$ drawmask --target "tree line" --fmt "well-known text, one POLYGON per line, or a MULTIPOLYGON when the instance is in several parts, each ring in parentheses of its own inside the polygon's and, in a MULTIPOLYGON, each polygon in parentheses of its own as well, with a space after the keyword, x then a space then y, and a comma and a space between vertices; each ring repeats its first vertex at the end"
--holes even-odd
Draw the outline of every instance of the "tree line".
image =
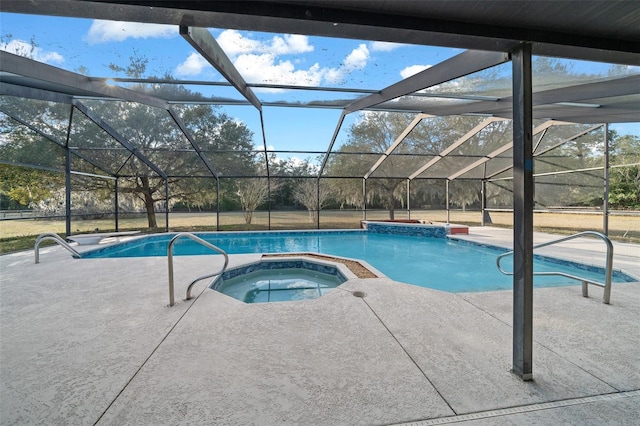
MULTIPOLYGON (((2 96, 0 118, 0 195, 6 206, 46 209, 63 211, 65 176, 61 172, 70 151, 74 186, 72 208, 110 211, 116 183, 120 202, 132 208, 141 207, 146 212, 149 227, 157 227, 155 213, 159 207, 242 209, 247 223, 251 223, 255 211, 270 203, 281 208, 306 208, 309 212, 309 220, 315 222, 322 208, 385 208, 393 220, 395 210, 408 205, 443 205, 448 194, 450 203, 463 209, 478 204, 482 196, 478 175, 465 176, 449 182, 447 195, 443 178, 511 141, 510 121, 494 122, 427 169, 407 186, 407 177, 437 156, 481 121, 481 117, 459 116, 435 117, 422 120, 375 171, 371 166, 386 152, 414 118, 415 114, 386 112, 366 112, 347 130, 345 142, 331 153, 320 176, 322 158, 286 159, 255 149, 254 135, 245 124, 233 119, 217 106, 201 103, 173 105, 171 111, 137 103, 117 100, 81 100, 85 110, 53 102, 2 96), (135 153, 125 148, 116 137, 129 141, 135 153), (181 121, 192 139, 187 138, 176 120, 181 121), (157 174, 158 169, 169 175, 166 180, 157 174), (108 132, 102 122, 118 134, 108 132)), ((575 205, 602 206, 602 173, 594 171, 603 162, 602 139, 594 132, 566 143, 558 144, 587 126, 576 126, 558 130, 537 146, 536 173, 549 174, 536 179, 536 203, 540 206, 575 205), (572 170, 585 170, 579 173, 563 173, 572 170)), ((611 161, 609 203, 612 208, 640 209, 640 139, 633 135, 622 135, 609 131, 611 161)), ((136 83, 129 88, 165 99, 204 98, 177 83, 160 85, 136 83)), ((485 194, 490 204, 508 207, 512 198, 509 181, 499 179, 512 173, 493 166, 496 179, 485 194)), ((112 70, 141 79, 146 73, 146 59, 133 57, 127 69, 112 65, 112 70)), ((563 74, 568 70, 553 68, 553 63, 543 61, 538 67, 551 67, 554 73, 563 74)), ((509 158, 506 152, 503 158, 492 159, 490 164, 508 165, 509 158)))

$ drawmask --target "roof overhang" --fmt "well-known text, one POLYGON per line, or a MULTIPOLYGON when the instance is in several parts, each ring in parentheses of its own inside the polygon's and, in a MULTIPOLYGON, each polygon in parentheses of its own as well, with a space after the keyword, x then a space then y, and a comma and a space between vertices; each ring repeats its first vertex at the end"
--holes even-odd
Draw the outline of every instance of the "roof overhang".
POLYGON ((70 0, 4 0, 1 9, 8 12, 180 25, 209 28, 222 28, 346 38, 509 52, 522 40, 532 42, 532 54, 613 63, 640 65, 640 9, 635 1, 564 1, 542 0, 533 2, 499 1, 478 1, 469 8, 469 2, 455 0, 441 1, 389 1, 379 0, 357 1, 351 0, 207 1, 152 1, 118 0, 96 1, 70 0))

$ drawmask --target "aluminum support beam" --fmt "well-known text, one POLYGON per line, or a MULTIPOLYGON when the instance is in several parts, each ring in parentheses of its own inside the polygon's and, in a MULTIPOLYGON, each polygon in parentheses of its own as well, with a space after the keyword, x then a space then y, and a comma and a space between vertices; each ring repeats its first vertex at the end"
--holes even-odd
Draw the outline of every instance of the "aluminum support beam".
POLYGON ((73 120, 73 107, 70 107, 65 146, 65 233, 68 238, 71 234, 71 151, 69 147, 69 143, 71 132, 71 128, 73 120))
MULTIPOLYGON (((60 146, 65 147, 65 143, 60 142, 50 135, 49 135, 18 117, 0 107, 0 112, 5 114, 12 119, 34 132, 51 142, 55 144, 60 146)), ((97 164, 91 159, 84 155, 79 153, 75 150, 71 149, 71 153, 85 161, 100 170, 114 177, 117 174, 106 170, 101 166, 97 164)), ((76 172, 72 171, 72 174, 81 174, 80 172, 76 172)), ((106 176, 92 175, 98 177, 104 178, 106 176)), ((33 165, 27 165, 27 167, 33 167, 33 165)))
POLYGON ((216 230, 220 232, 220 179, 216 179, 216 230))
POLYGON ((114 198, 115 216, 114 221, 115 219, 115 231, 118 232, 119 230, 119 183, 117 178, 116 177, 114 184, 114 198))
POLYGON ((365 179, 369 178, 375 171, 387 158, 397 147, 413 130, 424 118, 434 117, 426 114, 418 114, 412 121, 381 156, 377 161, 364 176, 365 179))
POLYGON ((451 175, 446 178, 450 181, 453 180, 475 168, 485 163, 503 153, 507 151, 513 147, 513 142, 509 142, 509 143, 501 147, 486 155, 482 158, 474 162, 466 167, 451 175))
POLYGON ((0 51, 0 70, 10 73, 65 87, 69 94, 89 96, 90 95, 126 100, 164 109, 168 109, 168 103, 158 98, 116 86, 111 86, 101 82, 92 80, 86 76, 68 71, 33 60, 2 51, 0 51))
MULTIPOLYGON (((481 184, 481 226, 484 227, 487 223, 491 223, 489 213, 487 210, 487 183, 486 179, 482 179, 481 184)), ((485 174, 486 172, 486 163, 485 165, 485 174)))
POLYGON ((62 94, 57 92, 53 92, 31 87, 23 86, 0 81, 0 95, 5 95, 29 99, 68 104, 71 104, 73 97, 70 95, 62 94))
POLYGON ((407 179, 406 189, 407 199, 407 208, 408 218, 410 221, 411 217, 411 209, 410 205, 411 200, 410 193, 411 185, 410 187, 411 181, 412 180, 407 179))
POLYGON ((320 168, 318 172, 318 177, 321 177, 330 155, 342 125, 346 116, 346 111, 342 111, 342 112, 335 129, 330 143, 328 147, 327 151, 320 168))
POLYGON ((181 118, 173 108, 169 108, 168 111, 171 116, 182 132, 188 140, 194 149, 209 171, 217 180, 218 178, 218 174, 206 156, 202 152, 200 148, 181 118))
POLYGON ((510 58, 508 53, 469 50, 435 65, 388 87, 379 92, 354 101, 344 108, 348 112, 359 111, 402 96, 458 78, 507 62, 510 58))
POLYGON ((609 204, 608 200, 610 187, 609 186, 609 181, 610 177, 609 170, 610 163, 609 162, 609 146, 608 129, 609 131, 608 123, 604 123, 604 128, 604 173, 603 180, 604 178, 603 209, 603 233, 608 236, 609 226, 609 204))
MULTIPOLYGON (((513 142, 511 141, 505 145, 484 156, 484 157, 476 161, 468 166, 449 176, 447 179, 452 180, 456 179, 458 177, 483 164, 503 153, 507 151, 513 147, 513 142)), ((541 132, 546 131, 550 127, 554 125, 561 124, 572 124, 574 123, 557 122, 550 120, 533 129, 533 136, 541 132)), ((561 142, 564 143, 568 141, 568 140, 561 142)), ((485 175, 484 178, 488 178, 485 175)), ((576 137, 581 135, 577 135, 576 137)))
POLYGON ((188 27, 190 26, 180 25, 180 35, 186 40, 215 68, 254 106, 261 112, 262 108, 261 103, 233 64, 222 48, 211 34, 206 28, 188 27))
POLYGON ((532 91, 531 44, 524 42, 512 54, 513 104, 513 126, 514 210, 513 228, 514 232, 513 281, 513 364, 512 371, 523 380, 532 380, 533 320, 533 220, 534 190, 532 140, 532 91))
POLYGON ((317 225, 317 229, 320 229, 320 179, 319 177, 315 179, 316 181, 316 187, 317 205, 316 203, 317 209, 317 215, 316 219, 317 225))
POLYGON ((557 148, 562 145, 568 142, 572 141, 593 131, 603 126, 602 124, 597 124, 579 133, 574 135, 569 138, 565 139, 558 143, 544 149, 534 154, 534 156, 538 156, 557 148))
POLYGON ((165 231, 168 232, 169 230, 169 185, 168 178, 165 177, 165 231))
POLYGON ((363 193, 362 191, 363 197, 363 220, 365 220, 367 219, 366 215, 367 209, 367 180, 363 178, 363 187, 362 185, 363 193))
POLYGON ((67 237, 71 235, 71 169, 71 156, 69 148, 65 148, 65 233, 67 237))
MULTIPOLYGON (((543 130, 542 133, 535 144, 532 149, 535 156, 535 154, 539 147, 547 132, 548 132, 548 128, 547 128, 543 130)), ((535 133, 535 128, 534 130, 534 135, 535 133)))
POLYGON ((75 100, 73 104, 76 108, 107 133, 127 149, 141 161, 157 174, 165 180, 168 178, 165 172, 161 170, 158 166, 141 153, 123 136, 109 125, 96 114, 79 101, 75 100))
MULTIPOLYGON (((454 10, 461 7, 454 2, 430 2, 429 13, 418 6, 413 14, 407 12, 405 2, 358 2, 357 9, 349 2, 328 1, 322 2, 297 2, 267 1, 251 2, 249 6, 237 1, 139 1, 102 1, 49 0, 45 1, 3 1, 3 12, 24 13, 179 25, 184 24, 207 28, 224 28, 277 33, 299 34, 369 40, 374 33, 376 40, 412 44, 423 44, 428 41, 431 45, 483 50, 510 51, 518 40, 529 40, 535 43, 536 54, 550 56, 599 61, 639 64, 640 43, 631 36, 633 20, 618 25, 619 29, 614 33, 589 26, 572 31, 567 30, 571 25, 548 27, 540 23, 540 17, 532 23, 521 18, 523 7, 515 7, 506 2, 490 2, 490 12, 478 5, 462 14, 454 10), (488 17, 498 14, 506 15, 505 8, 510 8, 509 24, 498 25, 488 17), (399 11, 392 3, 403 4, 399 11)), ((609 19, 628 15, 633 9, 633 2, 601 2, 599 9, 607 10, 609 19)), ((578 18, 587 19, 586 13, 593 15, 593 9, 574 7, 567 18, 574 26, 578 18)), ((562 16, 569 13, 562 2, 548 2, 560 5, 543 7, 544 13, 562 16)), ((529 7, 526 14, 532 15, 529 7)))
POLYGON ((479 132, 492 123, 498 121, 503 121, 503 119, 491 117, 484 120, 484 121, 477 125, 463 136, 444 150, 433 159, 410 175, 408 179, 412 180, 419 176, 422 173, 439 161, 454 150, 477 134, 479 132))
POLYGON ((446 204, 447 218, 447 222, 445 223, 450 223, 450 197, 449 184, 449 180, 445 180, 446 204))
MULTIPOLYGON (((531 105, 536 106, 556 104, 576 103, 587 100, 630 95, 640 93, 640 76, 630 76, 612 80, 582 84, 534 93, 531 105)), ((455 115, 478 112, 491 113, 510 108, 514 101, 513 96, 502 98, 497 101, 484 101, 467 103, 460 105, 431 109, 422 112, 438 115, 455 115)), ((598 106, 592 107, 597 110, 598 106)))
POLYGON ((266 176, 267 180, 268 192, 267 204, 268 208, 268 229, 271 230, 271 207, 272 209, 271 200, 271 180, 269 164, 269 158, 268 154, 267 145, 266 135, 264 123, 264 118, 262 110, 259 110, 259 114, 261 129, 263 144, 263 151, 264 155, 266 176))
MULTIPOLYGON (((561 122, 550 120, 536 127, 533 131, 534 135, 540 132, 543 133, 534 147, 533 146, 534 157, 541 155, 547 152, 552 149, 554 149, 563 144, 593 130, 602 125, 598 125, 576 135, 555 145, 537 153, 535 152, 538 148, 547 131, 551 126, 555 125, 559 125, 576 124, 574 123, 561 122)), ((490 175, 484 177, 490 181, 494 177, 512 168, 514 166, 512 165, 496 171, 490 175)), ((504 178, 498 180, 508 180, 513 178, 504 178)))

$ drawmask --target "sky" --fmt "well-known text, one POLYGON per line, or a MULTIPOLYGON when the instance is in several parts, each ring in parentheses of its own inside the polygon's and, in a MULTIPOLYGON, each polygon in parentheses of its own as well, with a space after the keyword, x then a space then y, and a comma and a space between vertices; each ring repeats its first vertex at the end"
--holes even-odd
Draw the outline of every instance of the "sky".
MULTIPOLYGON (((296 35, 217 29, 209 29, 247 82, 379 90, 462 52, 458 49, 296 35)), ((115 64, 126 67, 132 57, 143 57, 148 60, 147 75, 162 76, 168 74, 178 79, 218 82, 225 79, 179 35, 177 26, 0 13, 0 49, 15 53, 28 55, 39 61, 74 72, 81 72, 94 77, 125 77, 123 73, 114 72, 108 65, 115 64)), ((291 151, 326 151, 340 117, 340 110, 264 107, 266 145, 271 149, 291 151)), ((283 90, 253 89, 263 101, 355 98, 361 95, 304 91, 293 93, 283 90)), ((253 131, 255 146, 262 147, 263 141, 258 112, 252 107, 222 107, 228 115, 245 123, 253 131)), ((197 86, 190 89, 237 99, 244 99, 234 89, 211 86, 197 86)), ((350 114, 343 125, 336 146, 344 142, 349 126, 359 119, 358 115, 350 114)), ((640 123, 610 126, 620 132, 640 135, 640 123)), ((608 64, 577 64, 592 73, 606 73, 608 64)), ((309 157, 310 154, 289 154, 285 156, 309 157)))

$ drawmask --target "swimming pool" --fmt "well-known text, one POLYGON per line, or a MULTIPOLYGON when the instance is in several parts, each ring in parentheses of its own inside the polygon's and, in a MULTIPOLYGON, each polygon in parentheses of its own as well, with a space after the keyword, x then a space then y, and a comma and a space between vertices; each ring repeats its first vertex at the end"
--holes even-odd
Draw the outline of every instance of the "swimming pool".
MULTIPOLYGON (((512 289, 513 277, 502 275, 496 268, 496 257, 505 250, 442 238, 369 232, 364 230, 347 230, 343 231, 327 231, 204 233, 196 233, 197 236, 221 248, 229 254, 310 252, 364 260, 393 280, 449 292, 483 291, 512 289)), ((166 256, 168 243, 175 234, 158 234, 94 250, 83 254, 82 258, 166 256)), ((547 258, 536 256, 534 262, 534 271, 560 271, 604 282, 604 271, 563 261, 556 262, 547 258)), ((211 250, 187 239, 176 241, 174 248, 174 255, 197 255, 212 254, 211 250)), ((535 276, 534 286, 551 286, 578 285, 577 281, 555 276, 535 276)), ((614 270, 613 282, 629 282, 635 279, 614 270)))

